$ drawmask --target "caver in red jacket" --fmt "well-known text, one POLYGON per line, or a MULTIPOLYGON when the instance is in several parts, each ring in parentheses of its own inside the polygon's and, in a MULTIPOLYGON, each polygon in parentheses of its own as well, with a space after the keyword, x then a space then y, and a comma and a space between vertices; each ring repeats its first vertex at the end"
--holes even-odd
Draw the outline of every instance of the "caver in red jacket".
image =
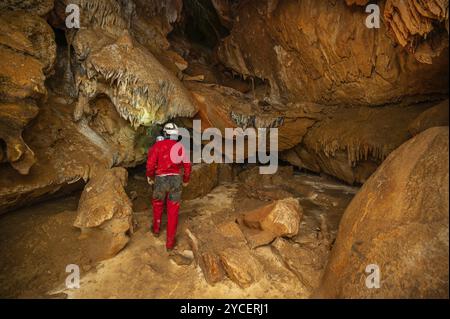
POLYGON ((153 233, 158 236, 160 231, 161 218, 164 206, 166 200, 168 221, 167 224, 167 235, 166 248, 173 249, 175 243, 175 239, 181 195, 181 180, 185 183, 189 182, 191 170, 191 165, 184 148, 182 144, 174 140, 165 139, 155 143, 153 147, 149 149, 147 163, 146 177, 155 178, 155 185, 153 191, 152 207, 153 209, 153 233), (183 167, 183 177, 180 176, 183 167))
POLYGON ((185 183, 189 182, 191 170, 191 165, 189 159, 186 155, 183 145, 175 140, 167 139, 155 143, 154 146, 149 149, 147 163, 147 169, 146 176, 152 178, 156 175, 169 175, 180 174, 180 169, 184 167, 183 182, 185 183), (178 157, 177 162, 172 161, 171 154, 170 154, 173 146, 175 146, 178 151, 175 157, 178 157))

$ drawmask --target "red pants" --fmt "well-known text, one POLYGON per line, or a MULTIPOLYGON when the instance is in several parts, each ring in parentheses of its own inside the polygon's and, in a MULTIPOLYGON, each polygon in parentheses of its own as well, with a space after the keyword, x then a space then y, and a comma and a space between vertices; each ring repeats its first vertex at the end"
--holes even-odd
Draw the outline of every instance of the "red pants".
MULTIPOLYGON (((180 204, 179 202, 171 201, 166 195, 167 215, 167 230, 166 247, 170 249, 174 247, 175 243, 175 239, 178 221, 178 215, 180 204)), ((152 199, 153 215, 153 233, 159 233, 160 231, 161 219, 164 207, 164 201, 159 199, 152 199)))

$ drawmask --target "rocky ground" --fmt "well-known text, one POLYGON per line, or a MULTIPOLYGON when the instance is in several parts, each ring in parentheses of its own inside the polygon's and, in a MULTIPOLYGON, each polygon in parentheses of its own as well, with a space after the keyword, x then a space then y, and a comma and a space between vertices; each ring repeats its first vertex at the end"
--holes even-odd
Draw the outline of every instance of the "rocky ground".
MULTIPOLYGON (((133 200, 135 228, 126 247, 114 257, 98 262, 90 258, 90 239, 79 239, 80 231, 72 226, 76 217, 76 209, 80 194, 53 200, 1 216, 0 220, 1 248, 0 253, 1 297, 134 298, 208 298, 212 297, 287 298, 307 298, 311 292, 311 282, 316 286, 325 264, 331 243, 335 237, 339 221, 345 208, 357 190, 328 178, 300 173, 294 173, 288 168, 283 168, 274 181, 249 193, 248 186, 255 190, 252 180, 255 176, 251 169, 240 173, 234 181, 221 184, 203 197, 183 201, 178 232, 178 244, 175 252, 169 254, 165 249, 165 230, 159 238, 154 238, 149 231, 151 216, 149 196, 151 191, 143 178, 143 171, 138 169, 131 171, 127 191, 133 200), (218 225, 229 223, 232 227, 225 231, 226 236, 242 228, 236 221, 245 213, 264 207, 277 200, 288 197, 297 198, 304 214, 298 216, 300 222, 298 232, 290 237, 274 237, 267 243, 252 249, 243 236, 240 248, 248 253, 247 257, 238 256, 240 265, 232 271, 244 277, 230 279, 227 275, 211 285, 205 278, 205 274, 192 250, 192 246, 187 231, 196 234, 202 242, 206 233, 211 235, 205 239, 217 240, 218 225), (69 290, 64 288, 66 264, 79 264, 81 273, 81 289, 69 290), (256 266, 253 276, 243 288, 239 284, 239 278, 245 282, 245 265, 249 263, 249 257, 256 266), (282 179, 289 180, 290 190, 283 190, 280 185, 282 179), (204 233, 195 233, 199 228, 204 233)), ((198 249, 205 250, 201 243, 198 249)))

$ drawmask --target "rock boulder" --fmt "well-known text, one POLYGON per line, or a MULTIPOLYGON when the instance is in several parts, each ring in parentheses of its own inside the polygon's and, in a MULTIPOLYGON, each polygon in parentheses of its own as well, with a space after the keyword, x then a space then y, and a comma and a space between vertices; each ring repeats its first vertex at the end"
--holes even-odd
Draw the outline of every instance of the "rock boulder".
POLYGON ((128 174, 126 170, 122 168, 113 168, 113 169, 96 172, 85 188, 80 199, 77 217, 73 225, 82 230, 82 234, 81 238, 92 237, 102 239, 95 245, 93 245, 93 258, 102 259, 112 257, 118 253, 129 241, 128 234, 133 231, 132 214, 132 204, 123 187, 126 186, 128 174))
POLYGON ((391 153, 379 168, 364 185, 347 208, 341 220, 336 241, 331 253, 317 296, 329 298, 448 298, 449 266, 449 153, 449 127, 437 127, 429 129, 413 138, 391 153), (367 267, 374 269, 375 264, 379 271, 379 289, 366 287, 366 280, 373 280, 366 271, 367 267))

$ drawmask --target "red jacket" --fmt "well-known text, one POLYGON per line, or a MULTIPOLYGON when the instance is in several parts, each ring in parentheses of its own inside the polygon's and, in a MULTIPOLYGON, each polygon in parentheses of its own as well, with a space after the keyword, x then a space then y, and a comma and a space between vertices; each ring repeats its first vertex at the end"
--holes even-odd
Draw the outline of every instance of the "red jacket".
POLYGON ((174 174, 180 174, 181 167, 184 167, 183 182, 185 183, 189 182, 191 170, 191 164, 189 159, 182 144, 174 140, 167 139, 157 142, 149 149, 146 168, 146 176, 152 178, 156 175, 174 174), (171 154, 172 147, 176 145, 174 152, 174 161, 172 161, 171 154))

